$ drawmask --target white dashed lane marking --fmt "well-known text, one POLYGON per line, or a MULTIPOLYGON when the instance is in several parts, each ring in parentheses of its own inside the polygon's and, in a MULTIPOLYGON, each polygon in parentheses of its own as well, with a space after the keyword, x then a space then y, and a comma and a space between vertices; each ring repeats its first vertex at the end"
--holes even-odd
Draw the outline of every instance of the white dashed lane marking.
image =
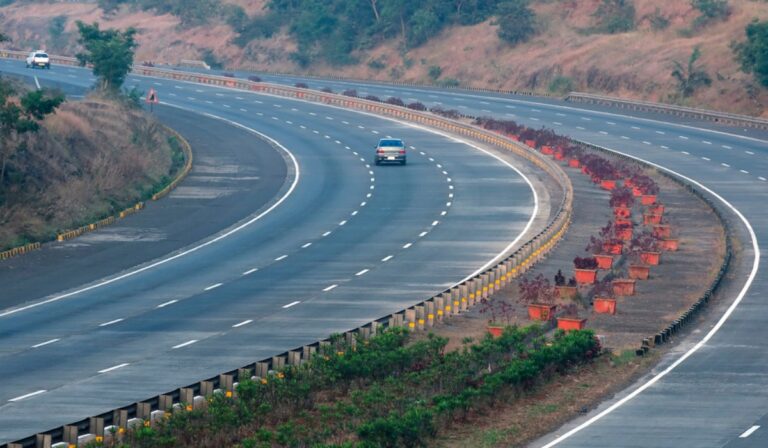
POLYGON ((361 276, 369 272, 369 269, 364 269, 354 274, 357 276, 361 276))
POLYGON ((102 374, 105 373, 119 369, 125 367, 129 365, 129 363, 123 363, 118 365, 117 365, 104 369, 98 371, 98 373, 102 374))
POLYGON ((178 300, 174 299, 158 305, 157 308, 163 308, 170 305, 178 302, 178 300))
POLYGON ((118 323, 124 320, 123 318, 118 318, 120 319, 117 319, 99 324, 99 327, 104 327, 118 323))
POLYGON ((292 302, 283 306, 281 307, 285 309, 286 309, 296 305, 302 302, 300 301, 296 301, 292 302))
POLYGON ((60 340, 59 338, 55 338, 32 346, 32 348, 37 348, 54 343, 59 341, 60 340))
POLYGON ((253 273, 258 271, 258 268, 255 268, 248 270, 242 273, 243 276, 252 274, 253 273))
POLYGON ((47 390, 40 390, 33 392, 20 396, 7 400, 10 402, 16 402, 38 395, 47 392, 47 390))
POLYGON ((251 319, 249 319, 233 325, 232 324, 232 328, 238 328, 242 326, 246 325, 253 322, 253 320, 251 319))
POLYGON ((221 284, 223 283, 218 283, 211 285, 205 288, 204 287, 204 291, 209 291, 217 288, 223 285, 221 284))
POLYGON ((333 284, 323 289, 323 292, 327 292, 332 290, 339 286, 337 284, 333 284))
POLYGON ((385 257, 380 261, 385 262, 386 262, 392 259, 393 257, 393 255, 390 255, 385 257))
POLYGON ((193 339, 177 345, 173 346, 172 349, 176 349, 188 346, 198 342, 198 340, 195 340, 193 339))

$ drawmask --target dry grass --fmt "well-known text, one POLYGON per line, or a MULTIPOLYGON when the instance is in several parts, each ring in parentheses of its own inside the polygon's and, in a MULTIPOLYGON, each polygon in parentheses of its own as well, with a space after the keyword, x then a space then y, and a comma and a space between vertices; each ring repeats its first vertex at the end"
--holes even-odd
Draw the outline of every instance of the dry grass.
MULTIPOLYGON (((670 74, 673 61, 685 62, 695 46, 701 46, 703 53, 701 60, 713 78, 713 86, 696 94, 689 104, 743 113, 762 114, 768 97, 765 92, 751 88, 751 77, 740 72, 729 47, 731 41, 744 39, 744 28, 754 18, 768 18, 768 3, 748 0, 730 0, 734 14, 725 22, 712 24, 702 31, 688 37, 684 34, 698 14, 687 1, 635 0, 638 22, 637 31, 614 35, 586 35, 580 31, 592 25, 592 15, 601 0, 535 1, 533 5, 540 19, 541 34, 528 43, 512 48, 500 42, 496 34, 496 26, 490 21, 473 26, 449 28, 425 45, 401 55, 398 41, 390 41, 359 56, 362 64, 342 68, 315 66, 310 69, 314 74, 330 74, 386 80, 392 79, 389 69, 396 67, 402 74, 400 80, 427 82, 429 65, 440 65, 443 69, 443 77, 457 78, 464 85, 511 89, 546 90, 552 77, 560 75, 572 78, 577 89, 651 100, 667 100, 676 90, 670 74), (671 23, 666 30, 653 31, 649 17, 657 11, 671 23), (379 58, 388 66, 378 71, 367 67, 367 61, 379 58)), ((106 27, 137 27, 140 31, 136 60, 176 63, 182 59, 199 59, 203 49, 211 49, 218 58, 231 66, 260 70, 302 72, 287 57, 295 48, 295 43, 283 32, 270 39, 255 41, 243 50, 230 42, 236 36, 229 27, 221 23, 181 30, 178 19, 170 15, 154 16, 147 12, 126 11, 106 18, 93 3, 24 3, 0 8, 0 24, 14 39, 13 45, 21 49, 52 45, 47 34, 48 21, 59 14, 70 17, 67 28, 71 38, 65 43, 55 43, 63 51, 74 53, 74 20, 99 21, 106 27)), ((263 14, 265 0, 229 0, 242 6, 250 15, 263 14)))
POLYGON ((40 132, 28 139, 28 150, 17 153, 8 176, 10 180, 0 201, 0 249, 31 241, 44 241, 53 238, 58 231, 73 228, 104 217, 144 199, 160 184, 166 182, 172 168, 171 151, 165 132, 156 122, 139 111, 98 98, 90 98, 84 101, 65 103, 56 114, 47 117, 40 132))

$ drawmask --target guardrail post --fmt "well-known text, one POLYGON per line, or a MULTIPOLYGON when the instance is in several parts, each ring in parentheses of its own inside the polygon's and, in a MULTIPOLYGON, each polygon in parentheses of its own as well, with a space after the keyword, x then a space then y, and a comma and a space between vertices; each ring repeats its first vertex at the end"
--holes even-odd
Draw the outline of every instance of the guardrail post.
POLYGON ((488 278, 488 296, 493 295, 496 290, 497 268, 494 268, 487 274, 488 278))
POLYGON ((52 442, 51 435, 49 434, 36 434, 35 441, 35 448, 51 448, 52 442))
POLYGON ((234 380, 233 375, 225 374, 219 374, 219 388, 227 392, 232 392, 233 388, 234 380))
POLYGON ((284 356, 272 356, 271 370, 276 371, 277 371, 285 367, 286 361, 286 357, 284 356))
POLYGON ((241 382, 246 380, 250 380, 252 376, 251 370, 246 368, 242 368, 237 370, 237 378, 239 382, 241 382))
POLYGON ((297 351, 289 351, 288 354, 288 365, 294 366, 298 366, 300 364, 301 360, 301 353, 297 351))
POLYGON ((114 425, 120 428, 125 428, 127 424, 128 416, 127 410, 124 409, 114 410, 113 417, 113 425, 114 425))
POLYGON ((474 305, 474 303, 469 297, 467 282, 465 282, 457 286, 459 290, 459 295, 462 301, 463 302, 467 304, 467 307, 470 307, 474 305))
MULTIPOLYGON (((151 411, 151 407, 150 403, 146 402, 137 402, 136 405, 136 417, 143 419, 147 419, 150 415, 151 411)), ((89 432, 96 434, 96 433, 92 428, 89 432)))
POLYGON ((173 401, 172 396, 170 395, 159 395, 158 398, 158 407, 159 409, 164 411, 168 411, 172 409, 173 401))
POLYGON ((268 376, 269 368, 269 363, 267 362, 257 362, 256 365, 255 372, 255 376, 262 379, 267 377, 268 376))
POLYGON ((481 274, 480 276, 481 296, 483 299, 487 299, 489 295, 488 294, 488 274, 481 274))
POLYGON ((89 433, 93 434, 100 437, 104 437, 104 419, 101 417, 91 417, 89 420, 89 433))
POLYGON ((193 404, 194 400, 194 393, 193 389, 189 388, 179 388, 179 403, 186 407, 188 411, 193 404))
POLYGON ((439 295, 434 298, 435 313, 438 321, 442 321, 444 316, 444 301, 442 296, 439 295))
POLYGON ((73 425, 66 425, 62 427, 62 438, 65 443, 77 445, 78 439, 78 430, 77 426, 73 425))
POLYGON ((415 309, 406 309, 405 312, 405 319, 407 327, 411 330, 415 329, 416 321, 416 313, 415 309))
MULTIPOLYGON (((214 385, 212 381, 201 381, 200 384, 200 392, 199 394, 205 397, 207 397, 213 395, 214 385)), ((144 417, 138 416, 142 418, 144 417)))

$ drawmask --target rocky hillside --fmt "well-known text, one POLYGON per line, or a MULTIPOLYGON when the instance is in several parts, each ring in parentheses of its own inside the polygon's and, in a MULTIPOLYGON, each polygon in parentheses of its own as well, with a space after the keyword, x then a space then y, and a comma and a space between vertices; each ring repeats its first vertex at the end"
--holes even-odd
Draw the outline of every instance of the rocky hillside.
MULTIPOLYGON (((445 27, 421 45, 408 47, 399 36, 374 41, 373 46, 362 46, 352 52, 352 64, 332 65, 319 59, 304 67, 298 65, 295 55, 299 46, 289 26, 278 27, 272 35, 243 41, 225 15, 218 15, 203 24, 185 23, 176 15, 169 13, 158 15, 156 9, 143 10, 121 4, 107 15, 95 2, 18 1, 0 8, 0 28, 14 39, 10 46, 20 49, 44 47, 53 52, 72 54, 75 50, 74 20, 99 21, 103 27, 137 27, 140 31, 137 61, 176 63, 183 59, 202 59, 231 68, 286 72, 341 75, 360 78, 425 82, 558 93, 571 89, 691 105, 765 116, 768 94, 751 76, 740 71, 731 48, 732 42, 744 40, 744 28, 754 19, 768 20, 768 2, 753 0, 727 0, 728 13, 708 21, 701 20, 703 10, 692 5, 697 1, 625 0, 531 0, 529 6, 535 14, 535 34, 526 42, 513 46, 498 37, 498 19, 494 16, 472 25, 453 24, 445 27), (677 61, 685 68, 695 47, 702 53, 694 67, 706 72, 712 83, 696 89, 692 95, 683 98, 679 84, 671 74, 677 61), (601 8, 605 3, 628 4, 634 7, 633 30, 608 34, 601 26, 601 8)), ((222 0, 223 4, 240 6, 247 22, 267 15, 266 0, 222 0)), ((706 0, 698 4, 716 5, 724 0, 706 0)))

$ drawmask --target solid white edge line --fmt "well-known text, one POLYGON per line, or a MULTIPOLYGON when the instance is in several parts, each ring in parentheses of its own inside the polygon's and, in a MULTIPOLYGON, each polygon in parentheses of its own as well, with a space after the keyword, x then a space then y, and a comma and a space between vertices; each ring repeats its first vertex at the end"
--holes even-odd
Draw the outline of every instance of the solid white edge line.
POLYGON ((7 400, 10 402, 17 402, 25 399, 34 396, 47 392, 47 390, 40 390, 20 396, 7 400))
POLYGON ((302 302, 300 301, 295 301, 288 304, 282 306, 282 308, 286 309, 294 306, 302 302))
POLYGON ((98 371, 98 373, 106 373, 111 371, 116 370, 129 365, 129 363, 124 363, 117 365, 104 369, 98 371))
POLYGON ((738 209, 718 194, 699 182, 668 168, 640 158, 584 141, 593 145, 614 153, 620 154, 648 164, 658 169, 665 171, 681 178, 704 190, 718 199, 736 214, 746 227, 749 232, 755 254, 752 269, 746 283, 734 301, 715 325, 701 340, 668 367, 625 397, 621 399, 585 422, 570 430, 541 448, 550 448, 565 440, 609 414, 641 393, 663 378, 696 352, 718 332, 744 298, 755 278, 759 269, 760 259, 760 250, 755 232, 750 223, 738 209))
POLYGON ((253 320, 251 319, 249 319, 233 325, 232 324, 232 328, 238 328, 242 326, 246 325, 253 322, 253 320))
POLYGON ((176 349, 191 345, 199 341, 194 339, 193 339, 177 345, 173 346, 172 349, 176 349))
POLYGON ((739 438, 747 438, 754 432, 761 427, 759 425, 755 425, 748 429, 739 436, 739 438))
POLYGON ((54 343, 59 341, 61 339, 59 338, 55 338, 32 346, 32 348, 37 348, 54 343))
MULTIPOLYGON (((0 313, 0 318, 57 301, 113 283, 136 275, 190 254, 224 239, 236 233, 260 220, 284 202, 294 191, 301 177, 300 167, 296 158, 290 151, 276 140, 260 132, 239 123, 207 113, 202 113, 206 116, 226 122, 232 125, 257 135, 273 144, 287 154, 295 168, 295 176, 291 185, 285 193, 271 206, 258 215, 238 226, 208 241, 172 256, 143 267, 93 285, 45 300, 17 308, 13 308, 0 313)), ((162 101, 162 104, 184 110, 185 108, 162 101)))

